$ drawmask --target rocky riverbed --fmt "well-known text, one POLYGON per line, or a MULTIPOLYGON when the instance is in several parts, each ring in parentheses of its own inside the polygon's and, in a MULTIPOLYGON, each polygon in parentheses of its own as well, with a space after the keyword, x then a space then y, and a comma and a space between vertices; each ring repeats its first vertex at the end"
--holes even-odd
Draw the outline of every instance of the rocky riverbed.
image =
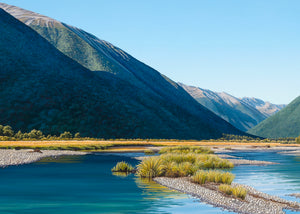
POLYGON ((294 196, 292 197, 300 198, 300 193, 291 193, 293 194, 289 194, 289 196, 294 196))
MULTIPOLYGON (((158 183, 171 189, 179 191, 193 196, 200 199, 203 202, 219 207, 223 208, 227 210, 239 213, 248 214, 278 214, 285 213, 282 209, 287 209, 295 211, 300 211, 300 203, 288 201, 275 196, 272 196, 262 192, 258 191, 251 187, 246 185, 241 185, 249 191, 244 201, 230 196, 228 196, 223 193, 191 182, 189 178, 174 178, 158 177, 153 180, 158 183)), ((233 186, 239 184, 232 184, 233 186)))
POLYGON ((14 150, 10 149, 0 149, 0 167, 4 167, 12 165, 18 165, 31 163, 40 160, 41 158, 48 157, 55 157, 53 158, 63 155, 84 155, 88 153, 84 152, 73 151, 55 150, 41 150, 43 151, 36 150, 35 152, 31 149, 14 150))

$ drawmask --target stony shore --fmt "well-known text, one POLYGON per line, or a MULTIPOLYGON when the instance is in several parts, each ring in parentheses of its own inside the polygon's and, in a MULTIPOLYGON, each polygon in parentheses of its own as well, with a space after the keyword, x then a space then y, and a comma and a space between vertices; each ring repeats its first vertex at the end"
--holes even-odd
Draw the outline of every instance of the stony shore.
MULTIPOLYGON (((191 182, 189 178, 174 178, 158 177, 153 180, 158 183, 171 189, 176 190, 200 199, 203 202, 231 211, 244 214, 278 214, 285 213, 282 209, 287 209, 295 211, 300 211, 300 203, 288 201, 275 196, 272 196, 262 192, 258 191, 251 187, 246 185, 241 185, 249 191, 244 201, 224 194, 216 190, 211 189, 191 182)), ((236 183, 231 185, 237 185, 236 183)))
POLYGON ((289 194, 289 196, 294 196, 292 197, 300 198, 300 193, 292 193, 294 194, 289 194))
POLYGON ((0 167, 4 167, 12 165, 17 165, 26 164, 30 163, 35 162, 45 157, 56 157, 64 155, 84 155, 88 153, 84 152, 71 151, 59 150, 43 150, 40 152, 35 152, 31 149, 14 150, 8 149, 0 149, 0 167))

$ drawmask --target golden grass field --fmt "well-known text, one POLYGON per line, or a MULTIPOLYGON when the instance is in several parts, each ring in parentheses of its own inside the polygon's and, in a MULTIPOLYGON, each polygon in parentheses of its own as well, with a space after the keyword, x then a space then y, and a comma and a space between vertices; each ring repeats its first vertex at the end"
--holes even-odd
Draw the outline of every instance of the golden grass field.
POLYGON ((228 142, 188 141, 129 141, 87 141, 65 140, 61 141, 0 141, 0 148, 18 148, 16 147, 25 148, 30 148, 53 149, 58 149, 93 150, 92 147, 95 147, 95 149, 103 149, 103 151, 136 151, 145 150, 144 146, 145 147, 150 146, 177 146, 181 145, 196 146, 223 147, 228 147, 232 148, 237 147, 253 147, 251 148, 260 147, 277 147, 281 146, 288 147, 295 146, 299 147, 299 144, 288 144, 272 143, 250 142, 228 142))

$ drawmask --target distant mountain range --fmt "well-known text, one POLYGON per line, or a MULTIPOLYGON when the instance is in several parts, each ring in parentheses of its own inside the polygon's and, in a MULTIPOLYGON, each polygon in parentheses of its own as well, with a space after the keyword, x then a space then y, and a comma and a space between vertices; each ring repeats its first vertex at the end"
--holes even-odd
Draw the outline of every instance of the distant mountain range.
POLYGON ((178 84, 109 43, 98 38, 82 30, 41 15, 16 7, 0 3, 0 21, 0 101, 1 109, 0 124, 9 125, 18 130, 28 131, 34 128, 42 130, 46 134, 57 134, 64 131, 79 132, 84 136, 111 138, 158 138, 171 139, 206 139, 222 137, 222 133, 244 135, 245 134, 198 103, 178 84))
POLYGON ((185 89, 191 96, 201 104, 210 110, 242 131, 246 131, 255 126, 268 117, 274 114, 286 106, 284 105, 278 105, 272 104, 256 98, 246 98, 248 97, 241 98, 237 98, 231 95, 224 92, 215 92, 197 87, 184 85, 186 84, 179 83, 179 85, 185 89))
POLYGON ((300 95, 283 109, 274 115, 265 120, 259 124, 255 127, 249 130, 249 133, 251 133, 259 136, 271 138, 290 137, 296 137, 300 136, 300 95))
POLYGON ((286 104, 273 104, 269 102, 261 100, 262 99, 254 98, 244 97, 240 99, 242 100, 242 101, 255 108, 260 112, 263 114, 267 117, 269 117, 273 115, 285 107, 286 107, 286 104))

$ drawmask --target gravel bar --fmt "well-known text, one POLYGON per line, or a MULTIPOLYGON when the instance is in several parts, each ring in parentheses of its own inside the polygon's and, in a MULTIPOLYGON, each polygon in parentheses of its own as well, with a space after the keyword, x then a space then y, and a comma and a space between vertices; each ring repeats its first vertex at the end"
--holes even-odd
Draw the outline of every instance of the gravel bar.
POLYGON ((227 159, 235 165, 259 165, 257 166, 262 165, 267 165, 280 164, 278 163, 266 161, 251 160, 241 159, 227 159))
MULTIPOLYGON (((201 201, 212 205, 218 207, 231 211, 244 214, 278 214, 285 213, 282 209, 287 209, 295 211, 300 211, 300 203, 288 201, 280 198, 276 196, 272 196, 262 192, 258 191, 251 187, 246 185, 241 185, 249 191, 244 201, 224 194, 218 191, 207 188, 197 184, 193 183, 187 178, 176 178, 158 177, 153 179, 158 183, 171 189, 188 194, 200 199, 201 201)), ((240 185, 232 183, 232 185, 240 185)))
POLYGON ((300 198, 300 193, 291 193, 293 194, 289 194, 289 196, 294 196, 292 197, 300 198))
POLYGON ((4 167, 12 165, 20 165, 35 162, 45 157, 56 157, 64 155, 84 155, 89 153, 83 152, 74 151, 54 150, 43 150, 39 152, 35 152, 31 149, 14 150, 8 149, 0 149, 0 167, 4 167))

